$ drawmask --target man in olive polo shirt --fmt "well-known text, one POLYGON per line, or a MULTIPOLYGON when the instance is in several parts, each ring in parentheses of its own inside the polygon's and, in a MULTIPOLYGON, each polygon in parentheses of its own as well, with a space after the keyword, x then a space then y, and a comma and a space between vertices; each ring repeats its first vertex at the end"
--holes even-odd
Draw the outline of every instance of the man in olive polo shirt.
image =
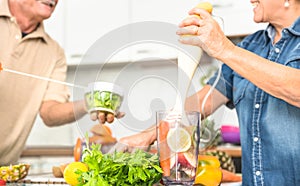
MULTIPOLYGON (((75 121, 75 112, 77 119, 87 113, 86 112, 83 101, 72 102, 68 102, 69 94, 68 90, 66 86, 2 71, 0 74, 0 121, 1 128, 0 143, 0 166, 16 163, 24 147, 37 115, 39 113, 44 122, 48 126, 58 126, 75 121)), ((57 80, 65 81, 67 68, 66 61, 63 49, 45 32, 42 21, 50 17, 54 10, 58 0, 0 0, 0 61, 5 69, 6 68, 50 78, 57 80)))

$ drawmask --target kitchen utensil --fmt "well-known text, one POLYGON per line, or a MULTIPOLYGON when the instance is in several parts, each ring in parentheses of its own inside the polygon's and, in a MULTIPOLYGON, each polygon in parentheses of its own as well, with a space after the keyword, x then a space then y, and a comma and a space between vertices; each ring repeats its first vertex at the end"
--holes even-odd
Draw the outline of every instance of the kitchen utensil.
MULTIPOLYGON (((203 52, 200 48, 196 46, 186 45, 182 45, 182 49, 186 49, 186 52, 179 50, 178 57, 178 87, 179 93, 177 93, 177 95, 175 105, 173 110, 182 113, 184 106, 184 101, 180 101, 185 99, 193 77, 201 58, 203 52), (187 81, 186 79, 187 76, 187 81)), ((213 8, 211 4, 207 2, 202 2, 198 4, 195 7, 205 9, 207 12, 212 13, 212 8, 213 8)), ((191 15, 194 16, 201 18, 198 15, 191 15)), ((188 36, 182 36, 184 37, 188 37, 191 35, 186 35, 188 36)))
POLYGON ((74 84, 61 81, 49 78, 36 75, 27 73, 14 70, 8 69, 3 67, 1 63, 0 64, 0 72, 3 71, 12 73, 25 76, 33 78, 47 81, 56 83, 66 85, 72 87, 78 88, 85 89, 86 87, 79 85, 74 84))
POLYGON ((178 81, 177 79, 178 87, 178 91, 174 108, 174 111, 178 111, 180 112, 184 110, 183 108, 184 106, 184 101, 181 101, 186 98, 187 92, 190 86, 192 79, 197 68, 197 67, 202 55, 202 51, 199 47, 191 46, 190 46, 188 52, 189 50, 189 54, 184 53, 183 51, 179 51, 178 56, 178 81))

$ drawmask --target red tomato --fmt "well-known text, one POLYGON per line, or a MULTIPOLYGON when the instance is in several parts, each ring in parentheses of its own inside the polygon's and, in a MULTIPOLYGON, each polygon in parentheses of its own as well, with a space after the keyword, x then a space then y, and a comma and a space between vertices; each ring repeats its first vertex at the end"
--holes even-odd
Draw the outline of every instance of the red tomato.
POLYGON ((6 181, 1 179, 0 180, 0 186, 2 186, 6 185, 6 181))

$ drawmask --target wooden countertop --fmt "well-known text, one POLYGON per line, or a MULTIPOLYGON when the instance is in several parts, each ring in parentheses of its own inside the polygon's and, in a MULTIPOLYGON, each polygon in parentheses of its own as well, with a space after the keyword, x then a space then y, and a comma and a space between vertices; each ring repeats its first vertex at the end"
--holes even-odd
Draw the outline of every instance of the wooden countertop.
POLYGON ((223 146, 218 146, 217 149, 225 152, 229 155, 231 155, 233 157, 241 157, 241 146, 225 145, 223 146))
MULTIPOLYGON (((73 156, 73 152, 74 148, 73 146, 56 146, 52 147, 46 146, 27 146, 23 151, 21 155, 21 157, 25 157, 42 156, 73 156)), ((219 150, 221 150, 225 152, 233 157, 241 157, 241 148, 240 146, 236 146, 230 145, 231 146, 223 145, 225 146, 220 146, 216 148, 219 150)))
POLYGON ((74 148, 73 146, 52 146, 54 147, 48 146, 27 146, 23 151, 21 155, 21 157, 25 157, 42 156, 73 156, 73 152, 74 148))

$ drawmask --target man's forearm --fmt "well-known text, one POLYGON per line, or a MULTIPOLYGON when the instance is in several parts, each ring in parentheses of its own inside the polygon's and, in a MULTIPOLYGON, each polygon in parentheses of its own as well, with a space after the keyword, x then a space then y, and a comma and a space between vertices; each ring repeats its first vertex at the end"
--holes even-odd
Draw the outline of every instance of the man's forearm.
POLYGON ((41 107, 40 112, 41 117, 46 125, 50 127, 55 126, 57 126, 65 124, 70 123, 80 118, 87 113, 85 108, 85 104, 84 101, 79 101, 63 103, 59 103, 55 101, 45 101, 47 102, 43 102, 41 107))

